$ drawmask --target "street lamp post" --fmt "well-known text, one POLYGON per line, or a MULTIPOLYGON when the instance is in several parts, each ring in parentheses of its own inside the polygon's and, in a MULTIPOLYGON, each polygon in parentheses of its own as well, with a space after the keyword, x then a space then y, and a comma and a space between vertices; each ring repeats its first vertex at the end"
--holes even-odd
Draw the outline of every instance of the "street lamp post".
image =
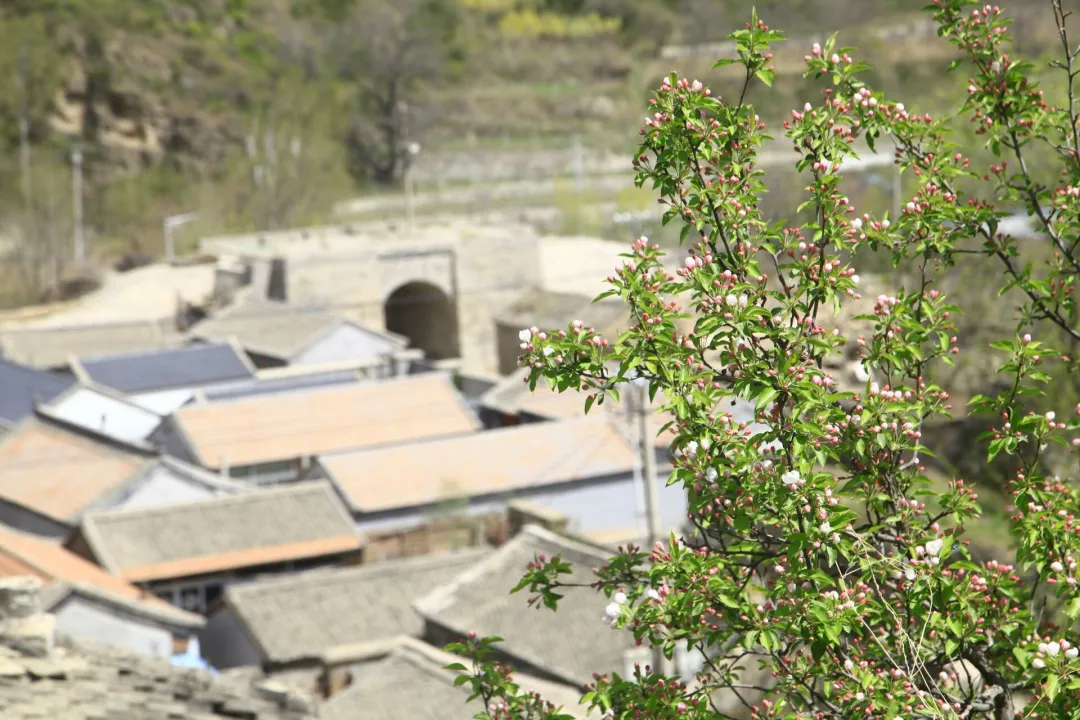
POLYGON ((164 249, 166 262, 172 262, 175 258, 175 251, 173 237, 173 231, 177 228, 196 219, 198 215, 197 213, 188 213, 184 214, 169 216, 165 217, 163 222, 164 238, 164 249))
POLYGON ((84 263, 86 252, 83 219, 83 191, 82 187, 83 155, 80 147, 77 143, 72 146, 71 155, 73 178, 73 205, 74 241, 74 255, 76 264, 84 263))

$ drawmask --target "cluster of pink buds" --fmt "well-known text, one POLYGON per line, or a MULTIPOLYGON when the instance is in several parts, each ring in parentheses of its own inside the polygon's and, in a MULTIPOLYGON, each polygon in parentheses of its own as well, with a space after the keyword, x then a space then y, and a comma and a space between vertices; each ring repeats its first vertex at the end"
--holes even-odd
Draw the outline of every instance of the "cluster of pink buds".
POLYGON ((874 97, 869 89, 864 87, 857 91, 854 97, 854 102, 864 108, 871 107, 876 107, 878 104, 878 100, 874 97))

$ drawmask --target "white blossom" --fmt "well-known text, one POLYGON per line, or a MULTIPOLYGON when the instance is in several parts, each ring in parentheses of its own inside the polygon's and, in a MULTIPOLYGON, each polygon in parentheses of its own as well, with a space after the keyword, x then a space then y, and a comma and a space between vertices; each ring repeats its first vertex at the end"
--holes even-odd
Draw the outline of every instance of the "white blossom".
POLYGON ((614 594, 612 598, 615 603, 622 605, 626 603, 627 597, 625 593, 619 591, 614 594))
POLYGON ((646 591, 646 595, 651 599, 656 601, 660 601, 660 596, 658 592, 654 588, 650 588, 646 591))
POLYGON ((532 333, 530 329, 522 329, 519 333, 519 339, 524 343, 529 343, 532 338, 532 333))
POLYGON ((933 557, 938 555, 942 550, 944 545, 943 541, 939 539, 935 539, 926 543, 925 548, 926 554, 933 557))
POLYGON ((605 620, 610 626, 614 627, 622 612, 622 605, 612 602, 607 605, 605 612, 605 620))
POLYGON ((784 484, 791 486, 798 484, 801 479, 801 474, 795 469, 781 475, 781 479, 784 484))
POLYGON ((718 477, 718 471, 713 467, 708 467, 705 472, 705 479, 709 482, 715 482, 718 477))
POLYGON ((1072 647, 1065 651, 1065 656, 1071 659, 1076 658, 1080 652, 1076 647, 1072 647))
POLYGON ((1058 561, 1054 561, 1049 567, 1055 572, 1062 572, 1064 568, 1063 564, 1058 561))
POLYGON ((1045 651, 1048 656, 1053 657, 1058 655, 1061 649, 1060 644, 1056 641, 1052 641, 1048 643, 1047 642, 1045 651))
POLYGON ((819 527, 820 531, 824 533, 828 533, 832 531, 832 526, 828 521, 824 521, 819 527))
POLYGON ((689 457, 695 457, 697 453, 698 449, 698 442, 692 439, 686 446, 685 450, 685 454, 689 457))
POLYGON ((545 346, 542 351, 544 356, 546 357, 551 355, 554 351, 552 347, 549 346, 545 346))
POLYGON ((1036 669, 1043 669, 1045 666, 1045 662, 1039 658, 1035 658, 1032 662, 1032 666, 1036 669))
POLYGON ((851 226, 855 231, 859 231, 862 227, 862 220, 858 218, 854 218, 851 222, 851 226))
POLYGON ((1056 413, 1053 411, 1050 411, 1046 412, 1045 416, 1048 421, 1053 421, 1056 417, 1056 413))
POLYGON ((907 580, 912 581, 915 579, 916 575, 915 569, 911 566, 907 566, 904 571, 904 574, 907 580))

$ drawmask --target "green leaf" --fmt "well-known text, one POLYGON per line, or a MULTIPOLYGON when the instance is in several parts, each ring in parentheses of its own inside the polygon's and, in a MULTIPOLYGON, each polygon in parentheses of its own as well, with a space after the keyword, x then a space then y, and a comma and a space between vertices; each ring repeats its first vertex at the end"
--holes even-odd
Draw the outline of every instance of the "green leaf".
POLYGON ((756 77, 766 85, 771 87, 775 76, 775 72, 770 70, 760 70, 755 73, 756 77))
POLYGON ((1057 675, 1048 675, 1045 686, 1045 693, 1048 699, 1052 702, 1058 693, 1060 688, 1060 677, 1057 675))
POLYGON ((828 646, 824 640, 819 638, 813 642, 811 648, 814 661, 819 663, 828 646))
POLYGON ((767 387, 757 395, 756 409, 759 411, 765 408, 779 395, 779 391, 773 387, 767 387))

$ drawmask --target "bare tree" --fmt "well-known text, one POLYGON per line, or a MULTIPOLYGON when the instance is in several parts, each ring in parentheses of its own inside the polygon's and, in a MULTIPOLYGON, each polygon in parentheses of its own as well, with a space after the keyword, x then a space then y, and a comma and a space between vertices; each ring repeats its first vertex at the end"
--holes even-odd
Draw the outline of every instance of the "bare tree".
POLYGON ((419 138, 430 118, 430 108, 424 103, 423 88, 445 75, 455 17, 452 3, 441 3, 436 0, 404 0, 395 3, 361 2, 340 25, 328 49, 336 63, 339 76, 355 87, 353 119, 346 135, 351 173, 385 185, 401 181, 408 158, 407 145, 419 138))

